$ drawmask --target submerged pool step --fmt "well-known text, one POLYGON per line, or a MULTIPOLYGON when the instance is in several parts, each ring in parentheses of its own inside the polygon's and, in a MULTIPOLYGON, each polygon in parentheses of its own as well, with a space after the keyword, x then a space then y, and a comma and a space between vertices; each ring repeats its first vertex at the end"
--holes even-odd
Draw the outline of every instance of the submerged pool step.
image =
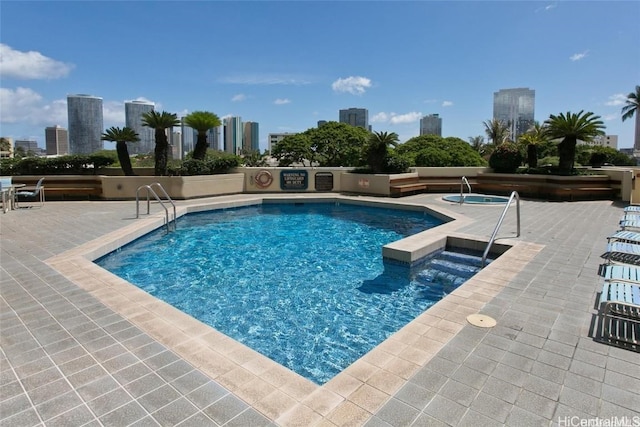
POLYGON ((443 251, 427 261, 417 269, 413 279, 419 284, 427 285, 440 284, 457 287, 466 281, 481 270, 482 259, 478 256, 455 252, 443 251))

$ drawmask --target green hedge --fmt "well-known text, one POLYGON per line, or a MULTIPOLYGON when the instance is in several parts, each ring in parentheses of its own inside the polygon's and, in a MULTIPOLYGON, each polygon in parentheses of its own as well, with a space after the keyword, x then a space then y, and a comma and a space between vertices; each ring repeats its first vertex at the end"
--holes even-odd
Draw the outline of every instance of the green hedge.
POLYGON ((99 154, 92 154, 90 155, 67 155, 53 158, 35 157, 13 158, 0 160, 0 164, 1 174, 14 176, 19 175, 87 175, 97 174, 99 169, 115 163, 112 157, 99 154))

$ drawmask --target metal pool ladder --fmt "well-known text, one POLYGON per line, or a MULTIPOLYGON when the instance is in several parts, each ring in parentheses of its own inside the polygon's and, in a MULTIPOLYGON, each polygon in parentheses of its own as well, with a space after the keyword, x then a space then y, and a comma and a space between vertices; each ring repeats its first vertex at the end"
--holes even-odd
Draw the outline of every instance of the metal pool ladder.
POLYGON ((176 220, 177 219, 176 212, 176 208, 175 204, 160 183, 157 182, 150 185, 143 185, 139 187, 136 192, 136 218, 139 218, 139 201, 140 203, 139 195, 141 190, 146 189, 147 211, 148 215, 150 212, 150 194, 158 201, 165 211, 165 226, 168 233, 170 230, 170 223, 173 222, 173 230, 175 231, 177 227, 176 220), (153 189, 153 187, 157 187, 165 198, 165 201, 170 203, 173 208, 173 217, 171 221, 170 220, 168 208, 163 201, 153 189))
POLYGON ((462 176, 461 180, 460 189, 460 197, 459 204, 463 204, 464 202, 464 183, 468 189, 468 193, 471 194, 471 187, 466 177, 467 176, 462 176))
POLYGON ((521 232, 520 209, 520 201, 519 194, 515 191, 513 191, 510 196, 508 201, 500 217, 492 234, 485 250, 482 257, 481 268, 485 267, 486 259, 491 247, 496 238, 497 233, 499 229, 514 198, 516 199, 517 219, 517 235, 514 237, 520 237, 521 232))

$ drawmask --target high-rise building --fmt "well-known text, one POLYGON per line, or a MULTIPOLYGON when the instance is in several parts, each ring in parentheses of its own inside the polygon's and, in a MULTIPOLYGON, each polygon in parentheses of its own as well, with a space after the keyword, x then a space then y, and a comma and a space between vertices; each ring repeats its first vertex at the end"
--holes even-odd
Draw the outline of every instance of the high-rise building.
POLYGON ((80 94, 67 96, 68 118, 69 154, 90 154, 103 149, 103 141, 100 139, 103 131, 103 102, 102 98, 89 95, 80 94))
POLYGON ((273 148, 287 136, 291 135, 295 135, 297 133, 270 133, 268 137, 268 147, 267 147, 269 154, 271 153, 273 148))
POLYGON ((259 123, 255 122, 248 121, 243 124, 243 142, 242 147, 244 151, 259 151, 259 123))
POLYGON ((440 118, 438 114, 431 114, 423 117, 420 121, 420 135, 433 135, 442 136, 442 118, 440 118))
POLYGON ((350 108, 348 109, 339 110, 339 122, 349 124, 356 127, 361 127, 367 130, 371 130, 368 120, 368 110, 360 108, 350 108))
POLYGON ((133 130, 138 134, 140 141, 133 143, 127 143, 128 147, 128 152, 131 154, 138 154, 153 153, 155 146, 155 130, 149 127, 143 126, 142 121, 142 115, 149 112, 153 111, 155 106, 154 104, 146 101, 127 101, 125 104, 125 125, 133 130))
POLYGON ((223 125, 209 129, 207 132, 207 138, 208 148, 214 150, 220 150, 220 145, 221 135, 223 131, 223 125))
POLYGON ((243 139, 243 129, 241 117, 228 117, 223 119, 223 129, 224 137, 223 135, 224 144, 223 151, 233 154, 239 155, 241 154, 243 139))
POLYGON ((69 154, 69 150, 68 131, 57 125, 52 127, 46 127, 45 132, 46 154, 49 155, 62 155, 69 154))
POLYGON ((23 151, 25 153, 32 153, 37 155, 41 154, 41 150, 38 146, 37 141, 33 140, 15 140, 15 150, 23 151))
POLYGON ((535 95, 535 91, 527 88, 515 88, 513 89, 502 89, 494 93, 493 114, 493 118, 500 120, 507 124, 510 130, 510 136, 513 141, 516 141, 520 135, 524 134, 534 123, 535 95))
POLYGON ((181 143, 181 158, 188 153, 193 151, 195 149, 195 145, 197 141, 197 131, 185 124, 184 116, 181 119, 181 143))

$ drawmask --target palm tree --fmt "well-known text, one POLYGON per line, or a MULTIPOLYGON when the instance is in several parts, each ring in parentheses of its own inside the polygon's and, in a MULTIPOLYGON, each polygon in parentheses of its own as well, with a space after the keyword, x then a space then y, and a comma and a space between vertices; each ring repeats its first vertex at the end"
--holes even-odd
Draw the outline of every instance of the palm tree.
POLYGON ((366 151, 367 161, 368 164, 371 169, 372 173, 383 173, 386 171, 388 154, 387 149, 390 146, 396 147, 400 137, 394 132, 389 133, 385 132, 373 132, 369 138, 369 144, 366 151))
POLYGON ((640 112, 638 107, 640 103, 640 86, 636 84, 635 90, 635 94, 633 91, 627 95, 626 104, 622 109, 622 120, 624 121, 634 116, 635 114, 635 126, 634 149, 640 149, 640 112))
POLYGON ((469 143, 473 149, 477 152, 483 157, 487 150, 487 147, 484 141, 484 137, 480 135, 472 137, 468 138, 469 143))
POLYGON ((559 171, 562 173, 570 173, 574 166, 576 145, 578 140, 589 142, 596 136, 604 134, 604 124, 602 120, 592 112, 586 113, 582 110, 576 114, 568 112, 550 116, 544 123, 547 127, 547 136, 551 139, 562 139, 558 145, 559 165, 559 171))
POLYGON ((166 129, 171 128, 180 124, 176 114, 164 111, 160 113, 153 111, 142 114, 142 122, 143 126, 153 128, 155 132, 155 148, 154 152, 155 158, 155 166, 154 174, 157 176, 163 176, 167 174, 168 152, 169 147, 168 140, 166 133, 166 129))
POLYGON ((510 131, 509 124, 501 120, 495 118, 488 121, 483 122, 485 128, 485 132, 487 136, 492 142, 496 146, 497 146, 509 141, 510 137, 510 131))
POLYGON ((192 157, 194 159, 204 160, 205 158, 208 145, 207 142, 207 131, 210 129, 221 125, 221 121, 217 115, 213 113, 205 111, 195 111, 184 117, 184 123, 197 131, 197 140, 192 157))
POLYGON ((101 136, 101 140, 105 141, 116 142, 116 151, 120 164, 125 176, 135 176, 128 151, 127 142, 136 142, 140 141, 138 134, 131 128, 125 126, 124 128, 112 127, 106 130, 101 136))
POLYGON ((547 139, 547 129, 545 124, 541 124, 536 120, 533 125, 527 130, 527 132, 520 137, 519 142, 527 146, 527 163, 530 168, 537 168, 537 145, 544 143, 547 139))

